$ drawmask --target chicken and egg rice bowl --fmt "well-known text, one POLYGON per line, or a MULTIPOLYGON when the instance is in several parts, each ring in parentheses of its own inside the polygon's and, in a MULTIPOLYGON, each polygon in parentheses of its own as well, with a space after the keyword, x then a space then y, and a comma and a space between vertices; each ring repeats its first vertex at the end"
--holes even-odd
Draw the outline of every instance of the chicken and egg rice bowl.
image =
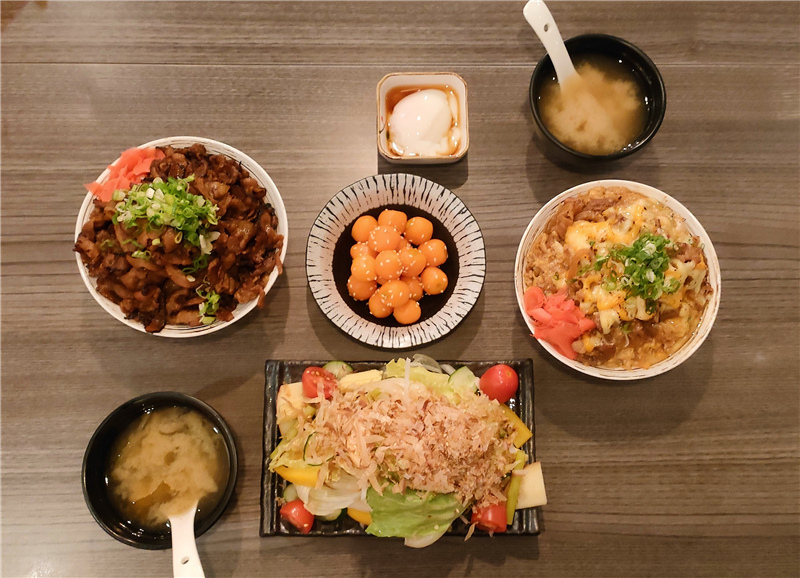
POLYGON ((697 330, 713 294, 709 273, 709 263, 701 240, 690 232, 681 216, 655 199, 621 186, 596 186, 580 194, 565 199, 533 242, 525 258, 523 278, 526 311, 536 327, 535 336, 548 342, 562 355, 588 366, 623 370, 646 369, 668 358, 682 348, 697 330))

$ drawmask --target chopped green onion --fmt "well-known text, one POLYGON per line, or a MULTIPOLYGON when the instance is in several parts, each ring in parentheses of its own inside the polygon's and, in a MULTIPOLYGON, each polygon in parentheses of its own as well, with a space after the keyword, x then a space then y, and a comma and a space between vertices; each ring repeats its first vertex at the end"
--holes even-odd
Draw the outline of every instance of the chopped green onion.
POLYGON ((674 248, 673 242, 661 235, 654 235, 647 231, 643 231, 635 242, 631 246, 616 245, 609 251, 609 257, 615 261, 622 264, 624 269, 623 274, 619 279, 608 279, 606 285, 622 286, 630 296, 644 298, 646 305, 647 311, 651 313, 655 311, 658 298, 665 293, 673 293, 678 290, 680 284, 675 278, 666 283, 664 275, 669 266, 670 258, 667 250, 674 248))
POLYGON ((134 258, 146 260, 150 260, 151 256, 151 255, 150 251, 144 250, 136 250, 130 255, 134 258))
POLYGON ((202 322, 205 324, 210 324, 216 319, 215 315, 219 308, 220 295, 210 288, 206 289, 203 286, 196 288, 196 293, 205 301, 199 305, 199 312, 202 318, 202 322))
POLYGON ((167 182, 157 178, 151 183, 143 183, 132 187, 118 206, 112 219, 115 224, 123 224, 127 229, 139 225, 143 219, 150 231, 169 226, 177 230, 176 242, 185 241, 192 246, 201 248, 201 238, 205 238, 204 245, 210 245, 208 227, 218 224, 217 206, 203 197, 189 192, 189 185, 194 179, 194 175, 180 179, 170 177, 167 182))
POLYGON ((195 257, 191 266, 188 266, 182 269, 182 272, 187 275, 194 273, 199 270, 206 268, 208 265, 209 259, 207 254, 200 254, 195 257))

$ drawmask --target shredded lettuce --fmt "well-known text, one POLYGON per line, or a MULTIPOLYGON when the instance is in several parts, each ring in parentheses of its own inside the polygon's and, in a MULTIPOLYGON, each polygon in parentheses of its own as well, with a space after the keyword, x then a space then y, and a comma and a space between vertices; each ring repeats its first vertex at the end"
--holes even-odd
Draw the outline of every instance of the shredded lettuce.
MULTIPOLYGON (((475 389, 472 385, 465 382, 462 384, 455 380, 450 380, 450 376, 445 373, 435 373, 420 366, 415 366, 412 362, 409 372, 409 378, 414 381, 421 383, 433 391, 445 397, 452 402, 457 403, 459 398, 468 395, 474 395, 475 389)), ((387 363, 384 373, 387 378, 404 378, 406 369, 406 359, 396 359, 387 363)))
POLYGON ((403 493, 393 493, 390 486, 380 495, 371 486, 367 492, 367 502, 371 509, 372 522, 366 529, 367 533, 382 537, 400 537, 415 540, 429 536, 441 535, 445 533, 453 521, 465 511, 467 506, 460 503, 454 494, 437 494, 430 492, 420 492, 408 489, 403 493))

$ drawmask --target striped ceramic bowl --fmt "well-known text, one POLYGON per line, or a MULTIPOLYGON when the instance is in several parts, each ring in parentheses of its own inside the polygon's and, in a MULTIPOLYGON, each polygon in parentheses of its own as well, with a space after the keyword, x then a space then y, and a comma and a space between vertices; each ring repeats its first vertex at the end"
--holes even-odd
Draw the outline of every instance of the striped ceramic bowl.
POLYGON ((363 179, 339 191, 320 212, 309 233, 306 252, 306 270, 310 289, 321 310, 339 328, 353 338, 369 345, 387 349, 401 349, 419 346, 437 340, 452 331, 473 308, 482 290, 486 265, 484 241, 477 221, 459 198, 443 186, 418 176, 406 174, 384 174, 363 179), (352 223, 364 213, 376 216, 385 208, 402 210, 409 216, 424 216, 434 224, 434 238, 443 239, 448 249, 448 260, 440 267, 448 276, 448 289, 441 295, 423 297, 421 301, 422 317, 412 325, 400 325, 391 317, 379 320, 370 314, 366 302, 357 302, 349 296, 346 286, 351 262, 349 251, 354 242, 351 236, 352 223))

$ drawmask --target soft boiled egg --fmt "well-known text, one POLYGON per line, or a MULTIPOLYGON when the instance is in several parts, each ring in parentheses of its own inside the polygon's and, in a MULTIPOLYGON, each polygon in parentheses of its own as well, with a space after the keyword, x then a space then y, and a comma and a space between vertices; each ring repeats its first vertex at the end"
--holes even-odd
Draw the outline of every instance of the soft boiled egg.
POLYGON ((458 114, 458 104, 455 97, 437 89, 424 89, 413 93, 400 100, 394 108, 389 119, 389 144, 395 153, 404 156, 439 156, 453 154, 458 146, 460 131, 454 122, 458 114))

